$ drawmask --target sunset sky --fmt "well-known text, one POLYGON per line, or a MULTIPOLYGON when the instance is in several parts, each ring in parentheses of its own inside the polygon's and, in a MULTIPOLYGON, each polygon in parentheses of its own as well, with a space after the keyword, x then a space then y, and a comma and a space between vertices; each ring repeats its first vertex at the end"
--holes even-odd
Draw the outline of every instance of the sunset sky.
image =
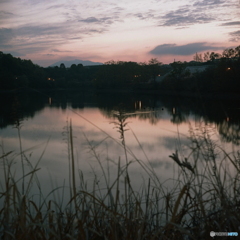
POLYGON ((111 60, 132 61, 140 62, 147 61, 151 58, 155 58, 164 63, 178 61, 189 61, 193 59, 193 55, 197 52, 215 51, 221 53, 223 49, 240 45, 240 0, 130 0, 44 0, 0 0, 0 51, 25 59, 30 59, 35 63, 45 67, 57 61, 72 60, 77 59, 104 62, 111 60))

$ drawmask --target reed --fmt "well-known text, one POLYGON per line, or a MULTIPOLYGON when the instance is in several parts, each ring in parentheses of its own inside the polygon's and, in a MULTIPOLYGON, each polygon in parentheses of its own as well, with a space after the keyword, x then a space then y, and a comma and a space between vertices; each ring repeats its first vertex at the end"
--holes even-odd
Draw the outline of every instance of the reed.
POLYGON ((122 113, 117 116, 115 124, 120 135, 121 146, 125 155, 125 163, 118 159, 115 179, 111 182, 109 170, 104 167, 96 148, 86 136, 86 140, 90 151, 97 161, 101 169, 104 180, 104 190, 98 183, 98 177, 96 173, 92 186, 88 186, 83 174, 80 170, 76 169, 76 164, 74 156, 73 126, 71 120, 67 127, 67 140, 69 152, 69 169, 70 189, 68 203, 64 205, 61 201, 57 201, 54 197, 55 192, 62 195, 69 189, 65 186, 53 189, 48 196, 43 196, 40 183, 37 177, 38 167, 48 144, 46 143, 43 151, 36 164, 32 166, 21 145, 19 154, 12 152, 4 152, 3 143, 0 158, 3 168, 4 180, 1 184, 0 201, 1 205, 0 212, 0 233, 1 239, 110 239, 160 239, 164 240, 171 239, 210 239, 210 231, 221 232, 238 232, 240 224, 240 180, 239 176, 240 152, 234 153, 228 153, 212 139, 211 130, 204 124, 197 130, 190 127, 190 137, 191 143, 187 157, 179 149, 169 156, 179 168, 179 176, 173 180, 173 189, 168 189, 161 182, 151 166, 138 159, 126 145, 125 133, 127 125, 125 115, 122 113), (147 181, 142 183, 141 189, 134 189, 131 183, 131 177, 127 170, 134 160, 145 170, 148 175, 147 181), (28 163, 28 169, 25 168, 21 178, 17 179, 14 172, 13 163, 18 157, 28 163), (31 188, 34 180, 39 190, 39 201, 34 201, 31 195, 31 188), (234 168, 234 174, 229 172, 228 167, 230 163, 234 168), (133 159, 129 162, 129 155, 133 159))

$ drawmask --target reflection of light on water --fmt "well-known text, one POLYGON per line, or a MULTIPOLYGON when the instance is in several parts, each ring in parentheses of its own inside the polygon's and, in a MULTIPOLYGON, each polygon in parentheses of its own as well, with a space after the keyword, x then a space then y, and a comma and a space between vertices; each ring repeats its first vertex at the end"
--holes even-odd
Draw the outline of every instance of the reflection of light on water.
MULTIPOLYGON (((47 174, 45 169, 49 169, 49 175, 59 183, 55 186, 61 186, 63 179, 68 179, 67 171, 68 165, 68 158, 65 139, 63 141, 61 133, 66 121, 67 117, 73 119, 74 142, 78 156, 79 165, 87 180, 92 179, 92 175, 89 172, 89 163, 101 177, 102 173, 94 158, 90 155, 88 146, 82 132, 83 130, 86 135, 97 147, 97 153, 102 156, 102 159, 110 159, 112 164, 111 175, 113 181, 117 171, 114 167, 119 158, 124 159, 122 148, 110 138, 103 141, 107 136, 103 133, 108 133, 112 137, 118 139, 118 133, 116 129, 109 125, 110 119, 106 121, 106 115, 102 116, 101 112, 96 108, 85 108, 78 111, 80 115, 94 123, 95 126, 99 126, 104 131, 99 131, 87 122, 80 121, 80 117, 68 109, 64 110, 46 106, 46 108, 27 122, 21 129, 23 137, 24 147, 29 148, 33 145, 33 138, 35 143, 46 141, 47 137, 51 135, 51 141, 48 143, 47 150, 41 162, 42 170, 38 172, 38 176, 42 181, 44 186, 49 187, 45 192, 50 192, 51 186, 47 184, 48 180, 46 177, 47 174), (81 145, 81 150, 78 149, 81 145)), ((169 160, 169 155, 178 147, 187 152, 183 155, 189 155, 188 149, 189 143, 185 136, 188 136, 189 124, 200 129, 205 122, 203 117, 199 117, 188 115, 187 120, 177 124, 173 124, 170 120, 171 116, 171 109, 164 108, 159 104, 155 111, 148 111, 152 108, 145 107, 148 105, 143 103, 143 109, 141 101, 135 101, 134 105, 136 109, 122 114, 128 117, 129 125, 136 136, 132 135, 130 130, 126 132, 126 143, 137 158, 147 162, 145 153, 156 173, 164 181, 174 176, 177 165, 169 160), (174 164, 175 168, 171 168, 174 164), (140 144, 135 139, 137 138, 140 144)), ((139 175, 143 176, 144 172, 138 164, 133 162, 129 168, 131 175, 132 182, 137 190, 142 183, 139 175)), ((18 140, 14 141, 9 136, 13 135, 14 129, 9 127, 6 131, 1 130, 1 137, 5 135, 5 145, 10 147, 9 152, 13 149, 18 149, 18 140), (12 134, 7 134, 8 131, 13 131, 12 134)), ((237 124, 230 132, 229 125, 230 118, 225 117, 224 125, 221 125, 221 130, 223 134, 227 134, 228 139, 232 140, 238 131, 237 124), (232 132, 233 137, 229 136, 232 132)), ((172 113, 179 115, 181 109, 173 107, 172 113)), ((34 155, 41 155, 42 149, 36 150, 34 150, 34 155)), ((52 98, 49 96, 49 105, 52 105, 52 98)), ((216 125, 208 123, 208 128, 216 125)), ((168 187, 171 188, 171 181, 168 181, 168 187)), ((228 145, 224 143, 224 147, 228 149, 228 145)), ((113 115, 119 113, 113 111, 113 115)))
POLYGON ((142 108, 142 104, 141 101, 136 101, 134 105, 135 107, 135 109, 141 109, 142 108))

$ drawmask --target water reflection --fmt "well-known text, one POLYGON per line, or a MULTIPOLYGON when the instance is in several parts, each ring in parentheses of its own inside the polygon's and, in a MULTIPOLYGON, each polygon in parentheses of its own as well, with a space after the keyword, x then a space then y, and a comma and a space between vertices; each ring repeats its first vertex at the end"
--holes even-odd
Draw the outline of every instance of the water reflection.
MULTIPOLYGON (((35 149, 25 152, 30 162, 34 165, 41 155, 46 144, 48 145, 41 161, 41 170, 39 177, 40 181, 49 191, 53 188, 49 183, 49 175, 53 180, 55 186, 61 186, 65 178, 67 186, 68 152, 68 147, 64 133, 68 120, 72 118, 73 126, 74 143, 77 165, 77 169, 94 177, 94 174, 99 174, 99 180, 102 181, 102 173, 94 156, 90 154, 90 145, 95 149, 102 164, 110 168, 110 172, 113 179, 116 175, 116 167, 120 158, 124 165, 124 152, 119 134, 111 123, 117 120, 114 114, 117 111, 122 111, 128 123, 126 134, 126 145, 134 155, 129 155, 129 159, 132 163, 129 168, 132 179, 132 184, 137 186, 141 182, 140 179, 146 176, 142 168, 135 162, 136 158, 150 165, 163 182, 167 179, 174 178, 174 163, 167 157, 178 149, 185 150, 190 144, 188 137, 189 124, 199 129, 203 122, 215 127, 228 148, 232 147, 232 144, 239 145, 239 137, 240 133, 239 124, 240 115, 234 104, 223 102, 219 108, 219 102, 206 102, 193 99, 157 97, 132 95, 102 95, 65 92, 57 93, 38 94, 34 93, 0 96, 1 100, 7 100, 1 101, 0 122, 0 141, 4 142, 5 151, 19 152, 19 145, 17 131, 13 127, 16 123, 16 119, 21 119, 22 123, 21 132, 23 149, 35 149), (50 142, 46 141, 50 136, 50 142)), ((15 174, 21 174, 17 170, 15 174)))
POLYGON ((133 118, 142 121, 146 121, 152 125, 157 125, 162 119, 169 119, 170 122, 177 125, 188 122, 193 116, 196 122, 200 119, 206 122, 213 123, 217 126, 217 130, 221 136, 223 141, 231 142, 239 146, 240 142, 240 110, 237 101, 231 100, 224 100, 220 99, 216 100, 204 99, 200 100, 196 99, 156 96, 150 96, 144 95, 138 96, 137 94, 125 95, 118 94, 106 95, 71 92, 63 91, 65 92, 41 93, 38 92, 2 94, 0 97, 0 128, 5 128, 9 125, 14 125, 17 119, 21 120, 35 117, 36 112, 43 111, 46 106, 52 109, 59 108, 66 112, 68 107, 78 110, 79 109, 97 107, 103 116, 109 119, 113 118, 113 111, 117 111, 120 109, 133 118))
POLYGON ((141 110, 142 106, 141 101, 136 101, 134 105, 135 105, 135 110, 141 110))
POLYGON ((240 143, 240 124, 233 124, 228 120, 227 120, 217 125, 218 130, 223 140, 227 142, 231 142, 235 144, 235 145, 239 145, 240 143))
POLYGON ((186 119, 184 115, 179 111, 177 110, 179 109, 176 110, 175 106, 172 111, 172 115, 171 122, 174 124, 180 124, 187 121, 186 120, 186 119))

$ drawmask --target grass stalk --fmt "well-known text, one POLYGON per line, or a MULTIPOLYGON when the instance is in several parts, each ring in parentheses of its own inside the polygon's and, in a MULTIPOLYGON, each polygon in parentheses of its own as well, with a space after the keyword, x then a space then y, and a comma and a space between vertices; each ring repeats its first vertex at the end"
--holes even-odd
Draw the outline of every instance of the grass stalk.
MULTIPOLYGON (((48 144, 47 143, 37 163, 33 167, 22 148, 17 156, 10 152, 5 153, 3 147, 0 158, 3 168, 4 184, 1 184, 0 199, 2 205, 0 209, 0 238, 5 239, 114 239, 137 239, 141 240, 150 239, 154 240, 179 239, 209 239, 209 231, 237 231, 240 223, 240 210, 239 206, 240 192, 239 167, 236 162, 237 156, 227 153, 212 140, 207 128, 203 128, 201 133, 192 131, 190 135, 191 139, 190 153, 185 159, 184 154, 175 151, 170 157, 178 168, 179 174, 177 178, 171 179, 173 187, 166 190, 164 184, 147 164, 141 161, 127 148, 125 139, 126 121, 120 120, 118 127, 122 141, 121 146, 123 150, 126 163, 122 164, 120 156, 117 160, 116 175, 112 181, 110 177, 111 170, 109 162, 105 165, 95 146, 86 137, 90 150, 100 167, 104 180, 104 189, 98 183, 99 179, 95 171, 93 185, 89 187, 82 171, 78 171, 79 175, 77 179, 75 162, 72 120, 68 126, 69 161, 70 187, 70 194, 68 203, 64 205, 61 196, 65 194, 65 181, 62 187, 56 187, 46 196, 40 195, 42 200, 38 205, 31 195, 31 185, 36 177, 40 162, 48 144), (128 170, 130 163, 130 155, 148 174, 148 181, 144 182, 140 189, 134 189, 128 170), (18 157, 29 164, 29 170, 24 169, 24 174, 17 179, 15 173, 14 162, 18 157), (234 169, 234 173, 230 172, 228 166, 229 162, 234 169), (58 200, 54 201, 54 192, 60 195, 58 200), (29 183, 23 187, 21 183, 27 179, 29 183)), ((37 187, 41 189, 40 181, 36 181, 37 187)), ((111 138, 107 136, 101 143, 111 138)))
POLYGON ((70 121, 70 130, 69 134, 71 135, 69 135, 70 143, 71 162, 72 170, 72 179, 73 193, 73 197, 75 206, 75 210, 77 210, 77 203, 76 199, 77 195, 76 186, 75 169, 74 152, 73 138, 72 125, 71 118, 70 121))

